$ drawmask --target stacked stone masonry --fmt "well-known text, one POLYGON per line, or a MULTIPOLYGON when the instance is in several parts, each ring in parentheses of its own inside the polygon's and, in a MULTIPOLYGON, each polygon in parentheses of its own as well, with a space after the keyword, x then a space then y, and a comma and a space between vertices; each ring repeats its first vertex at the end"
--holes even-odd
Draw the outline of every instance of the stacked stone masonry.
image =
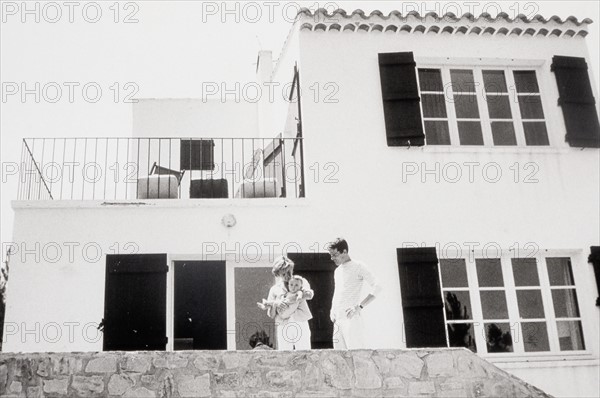
POLYGON ((281 352, 275 351, 207 351, 143 352, 63 353, 0 354, 0 397, 43 397, 157 397, 164 398, 187 397, 301 398, 334 397, 548 397, 542 391, 499 369, 465 349, 429 349, 425 350, 365 350, 343 351, 324 350, 281 352))

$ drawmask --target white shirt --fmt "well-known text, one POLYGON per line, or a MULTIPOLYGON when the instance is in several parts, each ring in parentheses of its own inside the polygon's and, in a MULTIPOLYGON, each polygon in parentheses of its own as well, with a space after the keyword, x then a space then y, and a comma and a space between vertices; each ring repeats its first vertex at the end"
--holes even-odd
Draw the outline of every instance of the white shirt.
POLYGON ((338 320, 346 318, 345 309, 358 305, 362 301, 361 293, 365 280, 370 290, 369 293, 375 296, 379 293, 381 289, 373 276, 364 264, 357 261, 352 260, 339 265, 334 272, 334 283, 335 285, 331 311, 334 318, 338 320))

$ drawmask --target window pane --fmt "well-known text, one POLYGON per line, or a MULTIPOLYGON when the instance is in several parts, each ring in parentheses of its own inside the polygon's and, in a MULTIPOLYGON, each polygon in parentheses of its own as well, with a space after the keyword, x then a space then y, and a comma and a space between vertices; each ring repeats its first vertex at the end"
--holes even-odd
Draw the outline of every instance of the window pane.
POLYGON ((441 270, 442 280, 442 284, 444 288, 455 287, 468 287, 468 283, 466 270, 465 259, 440 259, 439 261, 441 270))
POLYGON ((461 145, 483 145, 483 138, 482 133, 481 126, 480 122, 458 122, 459 136, 459 140, 461 145))
POLYGON ((558 321, 557 324, 559 342, 561 351, 578 350, 584 350, 585 348, 582 330, 580 321, 558 321))
POLYGON ((443 94, 422 94, 421 98, 423 106, 423 117, 430 117, 443 118, 447 117, 445 99, 443 94))
POLYGON ((483 319, 504 319, 508 318, 508 314, 505 293, 504 291, 480 291, 481 302, 483 315, 483 319))
POLYGON ((500 146, 501 145, 513 146, 517 144, 516 139, 513 123, 511 122, 491 122, 491 125, 494 145, 500 146))
POLYGON ((511 259, 514 278, 515 282, 515 286, 540 286, 537 268, 537 263, 535 258, 515 258, 511 259))
POLYGON ((506 93, 508 92, 504 75, 504 71, 498 70, 482 70, 484 83, 485 91, 489 93, 506 93))
POLYGON ((545 146, 549 145, 548 137, 545 122, 523 122, 524 131, 525 135, 526 145, 531 146, 545 146))
POLYGON ((572 273, 571 264, 570 258, 546 258, 546 262, 550 281, 550 285, 555 286, 573 286, 574 282, 572 273))
POLYGON ((476 259, 476 265, 479 287, 500 287, 504 286, 502 271, 501 266, 500 259, 476 259))
POLYGON ((472 319, 472 315, 470 299, 468 291, 445 291, 444 294, 445 308, 447 320, 467 320, 472 319))
POLYGON ((526 319, 545 318, 541 292, 540 290, 517 290, 517 298, 520 317, 526 319))
POLYGON ((535 71, 514 71, 514 75, 516 87, 518 93, 539 93, 539 89, 536 77, 535 71))
POLYGON ((555 313, 556 318, 572 318, 579 317, 579 313, 577 299, 575 289, 552 289, 552 295, 555 313))
POLYGON ((486 98, 488 107, 489 115, 491 119, 511 119, 512 117, 510 106, 509 97, 505 95, 497 95, 495 96, 487 96, 486 98))
POLYGON ((441 75, 441 71, 438 69, 420 69, 418 70, 420 89, 422 91, 434 91, 441 92, 443 91, 443 87, 441 75))
POLYGON ((449 130, 447 121, 424 121, 425 128, 426 140, 427 145, 450 145, 450 141, 449 130))
POLYGON ((451 76, 452 90, 455 92, 475 92, 475 87, 473 74, 473 70, 464 70, 454 69, 450 71, 451 76))
POLYGON ((518 98, 521 116, 524 119, 544 119, 544 114, 541 102, 541 97, 538 95, 519 95, 518 98))
POLYGON ((466 94, 454 94, 454 101, 456 112, 457 118, 479 118, 479 113, 477 103, 477 99, 476 95, 466 94))
POLYGON ((469 323, 458 323, 454 324, 448 324, 449 342, 451 347, 465 347, 469 349, 474 352, 477 352, 475 339, 473 327, 473 324, 469 323))
POLYGON ((549 344, 548 340, 547 327, 545 322, 522 322, 521 325, 523 336, 524 347, 526 352, 545 351, 549 351, 549 344))
POLYGON ((509 324, 507 323, 491 323, 489 324, 485 324, 487 349, 488 353, 507 352, 513 352, 513 347, 512 336, 509 324))

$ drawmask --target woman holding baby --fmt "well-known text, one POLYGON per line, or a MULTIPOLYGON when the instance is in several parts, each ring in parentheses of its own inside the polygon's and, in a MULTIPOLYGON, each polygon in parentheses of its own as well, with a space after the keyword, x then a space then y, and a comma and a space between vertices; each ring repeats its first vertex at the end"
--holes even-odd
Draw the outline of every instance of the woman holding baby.
POLYGON ((269 291, 268 298, 257 305, 261 308, 267 310, 268 315, 275 320, 275 324, 277 336, 277 350, 311 350, 311 334, 308 321, 313 318, 306 301, 313 299, 314 293, 306 279, 293 274, 294 264, 289 258, 283 256, 276 259, 273 264, 272 271, 276 281, 269 291))

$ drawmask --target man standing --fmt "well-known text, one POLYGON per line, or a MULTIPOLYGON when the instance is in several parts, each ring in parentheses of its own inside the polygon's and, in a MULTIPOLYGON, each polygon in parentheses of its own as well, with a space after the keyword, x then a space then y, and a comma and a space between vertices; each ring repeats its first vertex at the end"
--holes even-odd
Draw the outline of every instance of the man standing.
POLYGON ((364 339, 364 321, 360 312, 374 299, 381 289, 365 265, 360 262, 351 260, 348 251, 348 244, 344 238, 338 238, 333 242, 329 244, 328 249, 331 258, 337 267, 334 273, 334 279, 335 287, 330 317, 334 325, 334 349, 354 349, 367 348, 364 339), (368 285, 369 291, 366 297, 361 300, 361 292, 365 281, 368 285))

